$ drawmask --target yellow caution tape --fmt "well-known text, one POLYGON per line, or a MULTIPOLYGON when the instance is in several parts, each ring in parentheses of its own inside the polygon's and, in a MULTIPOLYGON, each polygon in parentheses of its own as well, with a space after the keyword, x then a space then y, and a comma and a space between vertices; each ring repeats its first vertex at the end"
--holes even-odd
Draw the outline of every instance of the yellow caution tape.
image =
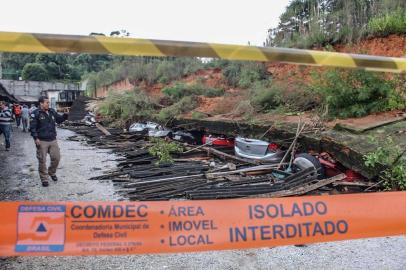
POLYGON ((0 51, 9 52, 32 53, 83 53, 106 54, 133 56, 178 56, 201 57, 218 58, 231 60, 260 61, 265 61, 307 65, 339 67, 344 68, 359 68, 376 71, 393 72, 399 73, 406 72, 406 58, 399 58, 354 54, 307 50, 282 48, 268 47, 261 47, 234 45, 192 42, 173 41, 95 36, 89 36, 67 35, 0 32, 0 51))

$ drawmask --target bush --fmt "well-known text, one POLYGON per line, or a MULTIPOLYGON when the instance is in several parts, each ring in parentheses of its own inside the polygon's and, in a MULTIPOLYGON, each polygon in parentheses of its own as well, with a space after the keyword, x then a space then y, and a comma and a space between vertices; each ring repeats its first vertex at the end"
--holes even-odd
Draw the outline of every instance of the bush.
POLYGON ((248 88, 256 82, 261 81, 269 79, 268 78, 266 67, 263 63, 253 62, 231 62, 223 68, 223 74, 228 85, 235 87, 248 88))
POLYGON ((184 75, 183 71, 183 67, 181 65, 177 65, 175 62, 171 61, 164 61, 160 63, 159 63, 156 70, 157 77, 159 78, 159 82, 166 83, 172 80, 175 80, 180 78, 184 75))
POLYGON ((286 89, 283 91, 281 91, 280 98, 280 103, 283 104, 285 111, 294 112, 303 112, 311 110, 316 108, 320 103, 320 97, 313 92, 309 90, 306 86, 298 82, 294 86, 290 86, 288 90, 288 86, 279 85, 279 89, 286 89))
POLYGON ((157 119, 162 122, 166 122, 170 120, 183 113, 191 111, 196 108, 197 104, 198 106, 198 101, 196 96, 186 96, 181 99, 181 100, 174 104, 168 107, 161 109, 161 110, 156 116, 157 119))
POLYGON ((406 11, 402 10, 400 10, 387 14, 381 17, 372 18, 368 23, 368 27, 369 33, 375 36, 386 36, 390 34, 401 34, 406 33, 406 11))
POLYGON ((250 96, 250 104, 258 111, 269 111, 269 110, 277 108, 281 103, 281 93, 282 91, 275 85, 274 85, 270 87, 266 84, 262 83, 257 83, 251 91, 250 96))
POLYGON ((358 70, 351 71, 331 70, 318 76, 309 88, 322 95, 323 101, 327 106, 329 116, 342 118, 353 117, 360 117, 371 113, 376 112, 394 109, 402 109, 406 107, 406 101, 396 90, 396 85, 394 80, 386 80, 382 74, 358 70))
POLYGON ((250 101, 248 100, 243 100, 237 104, 233 110, 232 114, 237 115, 245 116, 246 118, 250 118, 254 115, 255 111, 254 107, 252 106, 250 101))
POLYGON ((151 142, 153 142, 153 146, 149 147, 148 151, 151 155, 157 157, 158 159, 157 165, 164 163, 173 163, 173 160, 171 154, 177 153, 181 153, 183 150, 182 146, 181 146, 175 142, 168 142, 163 139, 157 138, 151 138, 151 142))
POLYGON ((172 100, 177 101, 186 96, 197 95, 203 95, 208 97, 212 97, 221 96, 225 93, 223 89, 211 88, 205 86, 201 84, 195 84, 189 85, 182 83, 176 83, 175 85, 166 87, 162 89, 162 92, 167 96, 171 98, 172 100))
POLYGON ((143 94, 141 90, 135 89, 131 91, 119 92, 109 92, 107 97, 102 101, 98 111, 103 115, 113 120, 119 120, 123 122, 132 121, 136 121, 149 120, 150 117, 155 111, 156 104, 151 101, 147 95, 143 94))
POLYGON ((43 64, 33 63, 27 63, 24 67, 22 71, 22 79, 25 80, 42 81, 46 81, 49 79, 49 75, 43 64))
POLYGON ((268 78, 266 67, 263 63, 251 62, 246 62, 248 63, 244 63, 241 67, 240 77, 238 82, 238 86, 242 88, 247 88, 249 87, 256 82, 261 81, 267 80, 268 78))
POLYGON ((193 112, 192 113, 192 119, 196 119, 197 120, 207 118, 207 115, 204 113, 195 111, 193 112))
POLYGON ((128 78, 132 81, 141 81, 146 80, 146 70, 144 69, 144 65, 141 63, 135 63, 128 68, 128 78))
POLYGON ((93 81, 92 85, 97 85, 98 87, 107 85, 119 80, 127 78, 133 81, 144 81, 148 84, 152 84, 158 82, 165 83, 182 78, 184 76, 192 73, 203 67, 203 63, 197 58, 184 58, 180 57, 176 58, 175 57, 159 59, 151 57, 136 57, 116 62, 112 67, 94 74, 88 74, 87 78, 91 76, 93 81))
POLYGON ((223 70, 223 74, 225 78, 227 84, 233 87, 237 87, 240 79, 240 71, 241 69, 239 64, 237 63, 230 63, 230 64, 226 66, 223 70))
POLYGON ((376 150, 364 156, 365 165, 369 167, 375 167, 381 165, 386 166, 386 169, 382 171, 380 177, 383 181, 385 190, 406 190, 406 164, 403 162, 402 164, 402 157, 405 153, 405 150, 402 151, 400 147, 394 143, 391 137, 388 137, 386 141, 382 145, 378 145, 378 144, 373 138, 372 140, 377 146, 376 150))

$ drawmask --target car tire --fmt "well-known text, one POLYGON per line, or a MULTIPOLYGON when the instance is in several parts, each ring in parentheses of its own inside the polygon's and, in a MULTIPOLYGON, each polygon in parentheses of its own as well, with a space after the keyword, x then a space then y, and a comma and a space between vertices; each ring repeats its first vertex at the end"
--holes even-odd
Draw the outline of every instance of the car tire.
POLYGON ((324 168, 320 162, 317 158, 309 154, 305 153, 301 153, 296 156, 293 162, 293 166, 294 166, 293 170, 295 171, 299 171, 308 168, 309 163, 313 164, 312 165, 316 170, 318 174, 318 179, 324 179, 325 177, 325 172, 324 168))

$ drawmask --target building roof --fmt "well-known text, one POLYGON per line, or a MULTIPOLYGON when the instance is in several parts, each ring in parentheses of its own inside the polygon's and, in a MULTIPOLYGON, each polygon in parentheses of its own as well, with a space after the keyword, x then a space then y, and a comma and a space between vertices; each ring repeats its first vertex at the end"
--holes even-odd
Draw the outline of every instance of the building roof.
POLYGON ((18 101, 21 102, 36 102, 38 101, 38 97, 36 96, 21 96, 17 95, 15 96, 18 101))
POLYGON ((9 102, 16 102, 17 100, 15 96, 9 93, 8 92, 4 86, 0 83, 0 100, 3 100, 9 102))

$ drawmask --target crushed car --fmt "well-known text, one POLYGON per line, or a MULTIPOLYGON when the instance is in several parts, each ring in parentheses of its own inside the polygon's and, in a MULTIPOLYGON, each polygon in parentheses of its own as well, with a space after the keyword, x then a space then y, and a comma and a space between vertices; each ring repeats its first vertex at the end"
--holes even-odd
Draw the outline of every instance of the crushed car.
POLYGON ((157 123, 152 122, 140 123, 142 122, 138 122, 132 124, 129 129, 129 132, 134 133, 138 133, 143 135, 147 135, 150 137, 172 137, 172 133, 173 134, 172 130, 165 127, 157 123))
POLYGON ((281 150, 279 145, 260 140, 237 137, 235 140, 235 145, 234 149, 236 155, 243 158, 257 160, 269 163, 276 163, 280 162, 285 154, 285 151, 281 150))
POLYGON ((172 139, 177 141, 182 142, 193 145, 195 145, 198 143, 196 139, 193 135, 192 133, 185 131, 180 130, 173 133, 172 139))
POLYGON ((89 126, 93 126, 97 123, 95 115, 91 112, 89 110, 85 116, 82 121, 86 124, 85 125, 89 126))
POLYGON ((217 136, 213 135, 203 135, 202 139, 202 143, 204 144, 216 146, 233 147, 235 146, 235 142, 234 138, 230 138, 220 135, 217 136))

